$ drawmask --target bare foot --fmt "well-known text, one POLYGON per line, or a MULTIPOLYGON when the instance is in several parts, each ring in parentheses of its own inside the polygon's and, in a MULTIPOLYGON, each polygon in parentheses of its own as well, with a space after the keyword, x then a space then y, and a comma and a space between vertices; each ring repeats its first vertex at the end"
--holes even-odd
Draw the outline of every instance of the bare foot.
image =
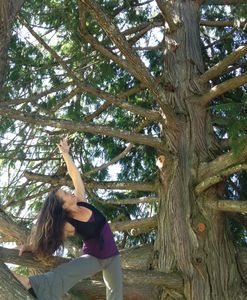
POLYGON ((20 275, 13 272, 12 271, 13 276, 24 286, 27 290, 31 288, 31 285, 28 277, 26 276, 20 275))

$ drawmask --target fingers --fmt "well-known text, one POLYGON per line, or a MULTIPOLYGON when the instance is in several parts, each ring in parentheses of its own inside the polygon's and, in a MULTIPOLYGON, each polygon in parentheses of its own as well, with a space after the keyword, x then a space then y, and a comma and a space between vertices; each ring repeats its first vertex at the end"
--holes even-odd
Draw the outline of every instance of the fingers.
POLYGON ((71 147, 68 143, 67 137, 63 138, 65 139, 60 140, 59 144, 57 144, 58 149, 59 147, 60 152, 69 152, 70 148, 71 147))
POLYGON ((19 254, 17 255, 22 256, 23 253, 25 249, 24 250, 24 245, 22 245, 18 247, 19 251, 19 254))
POLYGON ((59 144, 62 146, 68 146, 68 136, 64 137, 66 138, 61 139, 59 144))

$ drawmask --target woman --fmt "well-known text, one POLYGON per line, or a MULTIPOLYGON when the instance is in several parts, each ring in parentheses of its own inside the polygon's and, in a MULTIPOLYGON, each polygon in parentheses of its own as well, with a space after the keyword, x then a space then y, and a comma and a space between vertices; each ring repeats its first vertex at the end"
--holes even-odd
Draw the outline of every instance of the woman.
POLYGON ((40 256, 46 257, 51 255, 62 246, 65 238, 76 233, 80 235, 84 241, 83 250, 84 255, 67 263, 60 265, 52 271, 39 275, 27 277, 20 275, 15 275, 20 282, 39 300, 57 300, 80 280, 91 276, 101 270, 103 271, 103 278, 106 285, 106 300, 123 300, 122 281, 122 272, 120 262, 120 257, 110 228, 104 216, 92 205, 86 202, 84 185, 79 172, 74 163, 69 153, 70 147, 66 139, 64 139, 57 145, 64 158, 69 174, 73 182, 75 190, 74 193, 69 193, 61 189, 58 189, 48 194, 40 213, 32 236, 30 245, 23 245, 20 249, 20 255, 25 251, 31 251, 40 256))

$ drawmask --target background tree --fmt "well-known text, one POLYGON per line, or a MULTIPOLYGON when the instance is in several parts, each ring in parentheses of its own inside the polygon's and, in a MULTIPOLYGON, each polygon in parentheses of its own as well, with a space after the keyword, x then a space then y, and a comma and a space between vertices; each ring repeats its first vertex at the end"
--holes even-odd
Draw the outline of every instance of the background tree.
MULTIPOLYGON (((246 299, 246 160, 247 156, 246 137, 246 52, 246 23, 247 1, 223 1, 217 0, 199 1, 185 0, 171 1, 159 0, 91 1, 87 0, 69 1, 36 1, 24 5, 14 25, 8 55, 9 64, 4 86, 5 93, 0 103, 1 159, 2 184, 0 229, 3 242, 24 240, 40 207, 44 194, 56 186, 71 184, 55 146, 61 137, 68 133, 73 146, 72 152, 85 180, 89 199, 104 212, 111 221, 111 225, 123 254, 126 299, 246 299), (119 168, 113 179, 111 171, 113 164, 119 168)), ((27 255, 18 260, 17 251, 0 248, 2 262, 10 262, 39 269, 46 268, 41 263, 35 264, 33 258, 27 255)), ((73 290, 91 299, 102 299, 102 286, 95 290, 95 283, 85 280, 83 292, 81 284, 73 290)), ((11 293, 0 285, 0 295, 11 299, 11 293)), ((70 255, 76 255, 73 251, 76 241, 71 241, 67 246, 70 255)))
POLYGON ((9 1, 5 0, 1 0, 0 3, 0 17, 1 15, 0 24, 0 68, 1 72, 0 75, 0 94, 4 93, 3 89, 2 91, 2 86, 4 81, 5 71, 7 63, 7 55, 8 49, 11 33, 12 24, 14 20, 16 15, 19 11, 25 0, 9 1))

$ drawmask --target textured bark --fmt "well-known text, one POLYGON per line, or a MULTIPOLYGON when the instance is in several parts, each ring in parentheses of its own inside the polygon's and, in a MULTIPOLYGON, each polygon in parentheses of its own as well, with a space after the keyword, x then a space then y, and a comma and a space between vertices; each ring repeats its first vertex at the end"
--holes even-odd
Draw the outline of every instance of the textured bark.
MULTIPOLYGON (((237 249, 237 258, 239 270, 244 280, 246 285, 247 285, 247 251, 246 247, 241 247, 237 249)), ((246 288, 246 293, 247 291, 247 286, 246 288)))
POLYGON ((120 251, 121 257, 122 266, 126 269, 135 270, 150 270, 154 267, 152 267, 152 262, 154 254, 153 251, 153 247, 150 245, 145 245, 139 247, 122 250, 120 251))
POLYGON ((247 212, 247 200, 243 201, 222 200, 219 200, 207 199, 207 200, 205 203, 206 206, 215 210, 233 212, 240 212, 238 213, 246 214, 247 212))
POLYGON ((203 191, 216 184, 220 182, 225 178, 235 173, 237 173, 244 170, 247 170, 247 164, 239 164, 225 169, 217 173, 217 175, 215 175, 206 179, 198 184, 195 189, 195 192, 198 194, 202 193, 203 191))
POLYGON ((201 83, 207 82, 211 79, 225 72, 229 66, 238 60, 242 57, 247 53, 247 45, 242 45, 229 55, 221 61, 208 70, 203 74, 200 76, 199 81, 203 82, 201 83))
POLYGON ((34 299, 25 289, 13 276, 5 265, 1 262, 0 263, 0 299, 9 300, 17 300, 15 299, 22 300, 29 300, 34 299))
MULTIPOLYGON (((150 299, 154 300, 159 298, 158 294, 160 289, 159 285, 166 286, 165 291, 171 293, 171 288, 177 291, 172 293, 177 294, 181 293, 182 285, 181 277, 177 274, 163 274, 148 271, 152 268, 153 258, 155 254, 152 249, 152 246, 142 246, 134 249, 122 250, 121 255, 122 266, 124 269, 124 277, 125 281, 124 286, 125 300, 130 299, 150 299), (131 272, 132 269, 135 272, 131 272)), ((56 266, 70 260, 60 257, 56 257, 50 261, 50 266, 46 265, 34 258, 32 254, 28 253, 24 253, 22 257, 18 256, 18 251, 14 249, 7 249, 0 246, 0 256, 3 261, 35 269, 38 269, 43 272, 47 271, 56 266)), ((102 280, 102 276, 98 274, 91 280, 83 280, 83 282, 76 285, 72 290, 72 292, 81 296, 86 296, 90 299, 102 299, 105 292, 105 287, 101 280, 102 280)), ((237 253, 238 261, 238 266, 246 281, 247 253, 244 248, 239 248, 237 253)))
MULTIPOLYGON (((82 285, 78 284, 73 288, 71 292, 76 295, 81 296, 83 296, 82 300, 100 300, 105 299, 105 286, 103 282, 94 280, 92 281, 88 280, 84 280, 82 285)), ((152 286, 147 285, 143 285, 135 284, 133 285, 124 285, 124 300, 158 300, 158 296, 159 290, 157 289, 153 289, 152 286)))
MULTIPOLYGON (((180 19, 178 30, 166 33, 166 50, 164 54, 165 83, 174 85, 173 92, 164 91, 164 101, 171 106, 176 114, 176 121, 179 131, 170 133, 169 128, 164 128, 164 134, 168 139, 169 152, 165 149, 160 151, 166 158, 164 164, 159 166, 160 170, 159 206, 157 238, 155 244, 155 252, 157 256, 156 267, 159 271, 170 272, 177 270, 181 271, 185 280, 183 293, 179 294, 164 290, 159 298, 163 300, 183 298, 193 300, 221 300, 244 299, 240 276, 235 259, 235 250, 226 230, 224 216, 221 212, 206 208, 200 198, 196 196, 194 189, 195 184, 198 180, 198 173, 199 163, 212 160, 212 153, 208 147, 210 143, 210 129, 206 108, 199 105, 200 94, 204 93, 207 86, 197 82, 197 78, 204 72, 203 63, 199 41, 199 25, 198 21, 199 1, 173 1, 173 11, 180 19), (189 100, 193 98, 193 102, 189 100)), ((211 188, 205 196, 216 195, 215 189, 211 188)), ((208 176, 208 168, 205 168, 205 176, 208 176)))
POLYGON ((28 235, 28 230, 27 230, 23 227, 17 224, 0 208, 0 233, 1 233, 11 238, 20 242, 25 242, 28 235))
MULTIPOLYGON (((18 254, 18 250, 14 249, 10 249, 2 247, 0 247, 0 256, 4 262, 28 267, 45 271, 62 263, 69 262, 67 261, 71 260, 63 257, 54 257, 49 261, 49 265, 46 265, 40 261, 34 258, 33 254, 29 253, 25 253, 20 257, 18 254)), ((152 258, 154 254, 151 246, 144 246, 120 251, 121 255, 121 260, 122 268, 130 270, 152 270, 152 258)))
POLYGON ((157 220, 156 216, 153 217, 145 218, 128 221, 117 222, 111 223, 109 224, 112 230, 113 231, 117 231, 122 230, 120 231, 125 231, 137 228, 137 229, 141 228, 143 231, 141 232, 146 232, 153 228, 156 228, 157 226, 157 220))
POLYGON ((230 151, 217 157, 217 158, 213 160, 208 163, 204 163, 200 164, 198 175, 198 180, 202 181, 203 180, 213 176, 217 176, 218 173, 230 167, 243 162, 247 159, 247 146, 245 146, 245 147, 242 151, 238 156, 234 155, 233 151, 230 151))
POLYGON ((247 83, 247 72, 246 72, 239 76, 228 80, 215 86, 208 91, 209 92, 202 96, 201 97, 199 100, 201 104, 206 106, 209 102, 220 95, 237 88, 238 87, 247 83))
MULTIPOLYGON (((247 3, 247 1, 193 1, 188 0, 168 1, 159 1, 164 18, 171 16, 166 11, 172 11, 176 24, 171 18, 166 20, 170 26, 165 35, 164 70, 163 81, 158 89, 154 79, 149 73, 124 36, 104 14, 94 1, 79 0, 87 5, 88 9, 101 27, 126 58, 127 63, 120 60, 114 60, 127 69, 148 88, 161 108, 161 115, 167 117, 167 124, 160 119, 162 135, 161 139, 125 131, 117 130, 102 126, 93 126, 88 124, 49 119, 39 115, 30 115, 6 107, 0 111, 1 115, 32 124, 65 129, 69 131, 88 132, 122 138, 129 141, 155 147, 166 159, 164 164, 160 166, 158 231, 154 251, 142 253, 143 249, 138 249, 132 260, 127 252, 124 262, 128 269, 124 270, 125 291, 130 299, 158 299, 167 300, 176 299, 199 300, 221 300, 244 299, 244 292, 241 288, 242 279, 246 281, 246 258, 243 253, 240 265, 236 264, 236 251, 226 230, 225 217, 219 208, 216 189, 213 185, 220 180, 220 176, 214 181, 220 170, 224 176, 227 167, 237 170, 235 164, 246 160, 246 147, 236 161, 231 152, 216 158, 209 147, 211 130, 208 124, 207 105, 215 97, 246 82, 246 73, 214 87, 207 94, 207 81, 220 72, 224 71, 229 61, 226 61, 205 73, 200 49, 198 8, 203 2, 217 5, 247 3), (196 193, 196 185, 208 180, 207 190, 203 189, 196 193), (130 297, 129 291, 137 292, 138 298, 130 297), (207 199, 214 199, 211 206, 207 203, 207 199), (151 285, 155 286, 155 293, 151 293, 151 285), (132 290, 134 284, 139 286, 132 290)), ((86 184, 88 188, 126 189, 144 191, 157 191, 157 183, 91 182, 86 184)), ((141 115, 149 112, 119 103, 119 99, 110 99, 111 95, 84 86, 92 94, 106 98, 108 102, 101 110, 106 108, 111 102, 141 115)), ((56 59, 78 86, 82 83, 58 55, 41 39, 30 30, 39 41, 56 59)), ((69 180, 55 177, 26 173, 29 179, 58 185, 71 184, 69 180)), ((87 282, 84 290, 95 299, 104 299, 103 283, 87 282)), ((149 223, 150 219, 110 225, 117 230, 145 227, 149 223)), ((111 58, 111 52, 97 44, 98 41, 91 40, 97 50, 107 57, 111 58)), ((23 256, 19 262, 34 267, 35 263, 23 256)), ((151 115, 152 120, 156 119, 157 113, 151 115)), ((15 261, 6 256, 6 261, 11 262, 15 261)), ((98 112, 88 117, 90 121, 98 112)), ((79 291, 82 285, 78 285, 79 291)))
MULTIPOLYGON (((132 291, 137 295, 145 297, 141 291, 141 289, 145 290, 149 285, 151 290, 154 286, 157 291, 161 286, 170 289, 181 291, 183 286, 183 279, 179 273, 170 273, 168 274, 161 272, 150 270, 150 266, 152 253, 150 247, 140 247, 135 250, 129 251, 121 251, 122 261, 122 265, 129 269, 123 269, 124 284, 128 286, 132 284, 132 291), (143 266, 143 270, 139 268, 143 266), (139 256, 137 260, 137 256, 139 256), (135 290, 135 286, 137 286, 135 290)), ((38 269, 43 272, 47 271, 60 264, 70 260, 60 257, 54 257, 49 261, 49 265, 38 261, 30 253, 26 253, 21 257, 18 256, 17 250, 4 248, 0 247, 0 252, 2 260, 8 263, 12 263, 29 267, 33 269, 38 269)), ((88 290, 94 295, 94 286, 92 281, 88 286, 88 290)), ((77 284, 76 288, 84 289, 84 281, 77 284)), ((93 277, 94 280, 102 280, 102 276, 98 274, 93 277)), ((96 290, 96 294, 100 293, 96 290)), ((91 299, 95 299, 93 295, 91 299)), ((146 294, 150 296, 150 293, 146 294)), ((140 297, 135 299, 141 299, 140 297)), ((130 294, 126 291, 128 295, 130 294)))
MULTIPOLYGON (((0 298, 6 300, 29 300, 34 299, 15 279, 10 273, 6 266, 0 263, 0 298)), ((71 295, 65 295, 62 299, 75 299, 100 300, 105 299, 105 284, 101 281, 89 280, 89 279, 75 285, 70 292, 73 294, 71 295), (73 297, 73 295, 77 296, 79 297, 73 297)), ((128 284, 129 285, 124 285, 124 300, 153 300, 158 299, 158 289, 153 289, 151 286, 142 284, 136 284, 132 285, 128 284)))

